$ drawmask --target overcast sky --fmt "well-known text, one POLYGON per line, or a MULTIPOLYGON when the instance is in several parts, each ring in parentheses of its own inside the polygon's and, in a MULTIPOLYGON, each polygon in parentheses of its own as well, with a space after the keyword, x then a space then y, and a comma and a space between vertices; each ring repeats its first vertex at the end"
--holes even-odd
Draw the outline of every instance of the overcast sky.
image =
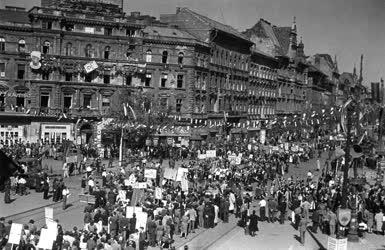
MULTIPOLYGON (((364 81, 367 83, 378 80, 385 75, 383 71, 385 63, 385 0, 231 0, 124 0, 124 8, 126 12, 137 11, 159 17, 159 14, 175 13, 176 6, 187 7, 216 20, 232 26, 241 31, 253 26, 261 17, 278 26, 290 26, 294 15, 296 16, 299 36, 303 36, 306 54, 311 55, 317 53, 327 53, 333 56, 337 55, 340 71, 352 72, 355 62, 359 73, 359 66, 360 54, 364 54, 364 81)), ((5 1, 7 5, 23 6, 28 9, 35 5, 39 5, 41 0, 0 0, 5 1)))

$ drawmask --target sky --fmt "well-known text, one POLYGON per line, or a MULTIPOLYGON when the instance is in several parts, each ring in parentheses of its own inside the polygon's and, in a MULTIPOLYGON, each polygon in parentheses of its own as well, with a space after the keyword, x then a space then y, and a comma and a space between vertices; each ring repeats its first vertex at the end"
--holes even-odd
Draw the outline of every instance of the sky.
MULTIPOLYGON (((381 77, 385 77, 383 70, 385 65, 385 17, 383 13, 385 6, 385 0, 124 0, 124 8, 125 12, 137 11, 158 17, 162 14, 168 14, 175 13, 177 6, 190 8, 213 19, 232 26, 241 31, 251 27, 261 18, 266 20, 277 26, 290 26, 295 15, 297 21, 298 37, 302 36, 305 47, 305 54, 312 55, 319 53, 326 53, 337 57, 340 72, 352 72, 355 63, 359 73, 360 56, 364 53, 364 63, 363 72, 364 82, 368 85, 372 82, 378 82, 381 77)), ((0 0, 9 5, 24 7, 27 9, 40 5, 40 0, 0 0)))

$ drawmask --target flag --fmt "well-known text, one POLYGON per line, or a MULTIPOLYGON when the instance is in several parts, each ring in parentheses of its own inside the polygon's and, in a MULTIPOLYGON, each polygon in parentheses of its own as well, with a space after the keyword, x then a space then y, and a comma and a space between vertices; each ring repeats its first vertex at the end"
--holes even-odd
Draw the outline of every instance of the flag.
POLYGON ((124 116, 127 117, 128 115, 127 107, 126 104, 123 104, 124 116))
POLYGON ((23 171, 21 167, 17 164, 1 150, 0 151, 0 183, 2 184, 11 176, 17 171, 21 172, 22 173, 23 171))
POLYGON ((134 120, 138 119, 137 118, 135 113, 133 109, 129 104, 128 106, 133 116, 134 120))

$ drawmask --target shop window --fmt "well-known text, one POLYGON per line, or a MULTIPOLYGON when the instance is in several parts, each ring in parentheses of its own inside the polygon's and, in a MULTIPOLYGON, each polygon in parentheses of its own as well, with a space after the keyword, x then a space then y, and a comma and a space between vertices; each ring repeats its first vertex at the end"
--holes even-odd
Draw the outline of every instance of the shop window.
POLYGON ((108 36, 112 36, 112 30, 113 32, 112 28, 104 28, 104 35, 108 36))
POLYGON ((111 77, 110 72, 111 71, 105 71, 104 75, 103 76, 103 83, 105 84, 109 84, 110 82, 111 77))
POLYGON ((51 30, 52 28, 52 22, 48 21, 43 21, 42 24, 42 29, 46 29, 51 30))
POLYGON ((45 41, 43 44, 42 54, 43 53, 44 54, 48 54, 50 49, 50 42, 49 41, 45 41))
POLYGON ((26 43, 24 39, 20 39, 18 43, 18 52, 25 52, 25 49, 26 43))
POLYGON ((5 39, 2 37, 0 37, 0 52, 6 51, 5 50, 5 39))
POLYGON ((110 99, 107 97, 103 97, 102 100, 102 107, 110 107, 110 99))
POLYGON ((89 44, 87 46, 86 44, 85 51, 85 57, 89 58, 93 58, 93 53, 92 46, 93 45, 89 44))
POLYGON ((167 64, 168 60, 168 52, 167 51, 163 51, 162 56, 162 62, 163 64, 167 64))
POLYGON ((72 54, 72 42, 71 44, 70 42, 66 44, 65 51, 65 55, 67 56, 71 56, 72 54))
POLYGON ((65 109, 70 109, 72 106, 72 95, 65 95, 63 99, 63 104, 65 109))
POLYGON ((177 75, 177 88, 183 88, 184 76, 185 75, 177 75))
POLYGON ((92 82, 92 72, 91 72, 87 74, 85 74, 85 82, 92 82))
POLYGON ((73 74, 71 73, 66 72, 65 75, 65 81, 72 81, 72 78, 73 74))
POLYGON ((161 78, 160 87, 164 87, 162 88, 166 87, 167 80, 168 76, 167 74, 162 74, 161 78))
POLYGON ((90 109, 91 108, 91 104, 92 96, 89 94, 85 94, 83 98, 83 107, 90 109))
POLYGON ((145 77, 145 85, 146 87, 150 87, 151 86, 151 82, 152 76, 151 74, 146 74, 145 77))
POLYGON ((18 97, 16 97, 16 106, 19 107, 24 107, 25 105, 25 98, 20 96, 18 97))
POLYGON ((104 52, 104 59, 109 59, 110 55, 110 47, 108 46, 106 46, 104 52))
POLYGON ((126 81, 125 82, 127 86, 131 86, 132 84, 132 75, 130 74, 128 75, 126 75, 126 81))
POLYGON ((49 100, 50 98, 49 93, 43 93, 42 95, 41 93, 40 102, 40 106, 44 108, 50 107, 49 106, 49 100))
POLYGON ((24 79, 25 71, 25 65, 23 64, 18 64, 17 78, 20 79, 24 79))
POLYGON ((182 99, 176 99, 176 112, 179 113, 181 112, 182 104, 182 99))
POLYGON ((146 51, 146 62, 151 62, 152 60, 152 52, 150 49, 146 51))
POLYGON ((5 63, 0 63, 0 77, 5 77, 5 63))
POLYGON ((178 57, 178 64, 181 65, 183 64, 184 57, 184 53, 183 52, 179 52, 178 57))

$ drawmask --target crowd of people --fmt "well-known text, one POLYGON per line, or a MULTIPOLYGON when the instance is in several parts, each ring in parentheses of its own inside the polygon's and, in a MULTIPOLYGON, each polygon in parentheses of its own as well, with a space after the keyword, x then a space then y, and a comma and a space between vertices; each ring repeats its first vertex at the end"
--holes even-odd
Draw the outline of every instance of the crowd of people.
MULTIPOLYGON (((65 231, 57 220, 57 236, 53 244, 53 249, 143 249, 148 246, 171 249, 177 236, 186 238, 200 228, 214 228, 219 222, 228 223, 231 215, 237 218, 239 226, 244 228, 247 235, 256 236, 259 229, 259 221, 283 224, 290 221, 295 229, 299 230, 300 240, 304 245, 306 231, 309 225, 315 234, 319 228, 324 234, 333 236, 346 234, 346 228, 339 226, 338 211, 343 206, 342 187, 342 178, 336 174, 336 165, 330 164, 334 148, 327 145, 308 145, 295 152, 252 144, 248 142, 235 144, 224 142, 223 144, 209 145, 198 150, 189 149, 167 150, 161 149, 132 152, 140 161, 132 162, 117 169, 102 164, 98 160, 87 166, 83 163, 73 166, 78 174, 83 174, 80 185, 82 192, 94 196, 94 202, 85 206, 83 225, 65 231), (314 178, 314 173, 309 170, 304 178, 288 175, 290 168, 299 168, 300 161, 307 161, 314 157, 318 158, 315 170, 320 178, 314 178), (178 168, 187 169, 178 181, 165 173, 171 171, 178 175, 178 168), (323 151, 328 151, 328 159, 321 169, 319 159, 323 151), (167 167, 158 159, 159 155, 166 155, 172 158, 167 167), (199 156, 203 155, 209 150, 215 150, 215 157, 203 159, 199 156), (147 214, 147 221, 143 224, 137 216, 138 212, 147 214), (156 170, 156 176, 146 178, 146 169, 156 170), (129 215, 126 207, 141 208, 129 215), (179 168, 174 162, 178 159, 185 159, 179 168), (137 188, 135 183, 146 183, 145 187, 137 188), (235 156, 241 160, 237 164, 231 156, 235 156)), ((357 208, 360 232, 384 234, 383 214, 385 207, 385 189, 380 185, 348 191, 348 208, 357 208)), ((52 189, 53 201, 63 200, 63 209, 66 209, 68 190, 63 179, 54 180, 51 185, 48 177, 42 173, 44 198, 47 198, 48 191, 52 189)), ((18 249, 34 249, 38 243, 40 231, 31 222, 25 226, 18 249)), ((13 221, 8 221, 6 226, 4 219, 0 223, 0 236, 4 247, 13 221)))

